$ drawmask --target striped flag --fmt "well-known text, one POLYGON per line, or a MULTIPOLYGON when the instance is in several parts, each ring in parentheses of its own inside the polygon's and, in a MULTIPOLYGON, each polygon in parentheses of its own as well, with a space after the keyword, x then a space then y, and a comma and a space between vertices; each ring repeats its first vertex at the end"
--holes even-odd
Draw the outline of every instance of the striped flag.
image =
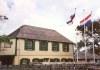
POLYGON ((92 13, 91 13, 88 15, 80 21, 80 25, 88 24, 86 23, 91 20, 92 13))
POLYGON ((80 21, 80 25, 78 27, 79 30, 83 30, 85 25, 85 27, 90 27, 92 24, 91 18, 92 14, 92 12, 89 14, 84 18, 80 21))

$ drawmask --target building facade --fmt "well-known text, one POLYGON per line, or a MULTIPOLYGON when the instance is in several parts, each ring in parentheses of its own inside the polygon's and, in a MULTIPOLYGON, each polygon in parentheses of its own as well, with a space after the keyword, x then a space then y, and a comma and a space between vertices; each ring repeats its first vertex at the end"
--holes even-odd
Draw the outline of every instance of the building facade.
POLYGON ((73 61, 73 43, 69 40, 67 39, 63 36, 54 30, 48 29, 37 27, 30 26, 26 25, 24 25, 22 26, 10 34, 8 37, 12 38, 11 39, 12 44, 7 46, 2 43, 0 54, 0 59, 2 64, 12 64, 16 65, 21 64, 26 64, 34 62, 64 62, 73 61))

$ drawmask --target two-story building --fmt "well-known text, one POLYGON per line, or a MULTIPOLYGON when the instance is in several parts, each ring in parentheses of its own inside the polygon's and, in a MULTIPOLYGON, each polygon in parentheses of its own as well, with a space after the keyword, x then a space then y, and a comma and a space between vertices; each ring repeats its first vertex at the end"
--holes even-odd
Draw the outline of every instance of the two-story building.
POLYGON ((2 63, 3 64, 12 64, 16 65, 20 64, 24 64, 32 62, 64 62, 73 61, 73 43, 69 40, 63 36, 59 33, 54 30, 48 29, 37 27, 26 25, 24 25, 22 26, 13 32, 9 35, 7 36, 11 38, 11 40, 12 44, 10 45, 3 45, 2 43, 0 54, 0 60, 2 63))

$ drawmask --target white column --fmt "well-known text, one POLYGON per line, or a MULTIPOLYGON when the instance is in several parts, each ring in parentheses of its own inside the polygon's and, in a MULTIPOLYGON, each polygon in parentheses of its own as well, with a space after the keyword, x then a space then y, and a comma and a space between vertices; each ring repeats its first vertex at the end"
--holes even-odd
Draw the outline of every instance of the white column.
POLYGON ((48 42, 48 51, 51 52, 52 52, 52 42, 48 42))
POLYGON ((39 51, 39 41, 35 41, 35 51, 39 51))

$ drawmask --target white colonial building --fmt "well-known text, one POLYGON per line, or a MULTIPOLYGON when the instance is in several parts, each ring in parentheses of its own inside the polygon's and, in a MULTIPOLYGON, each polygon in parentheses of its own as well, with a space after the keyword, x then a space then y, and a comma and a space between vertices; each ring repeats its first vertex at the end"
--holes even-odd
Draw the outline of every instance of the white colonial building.
POLYGON ((13 32, 9 35, 7 36, 11 38, 12 45, 11 43, 11 45, 2 43, 0 51, 0 60, 2 63, 3 64, 12 64, 16 65, 21 64, 33 62, 64 62, 73 61, 73 43, 69 40, 63 36, 59 33, 54 30, 48 29, 37 27, 25 25, 24 25, 22 26, 13 32))

